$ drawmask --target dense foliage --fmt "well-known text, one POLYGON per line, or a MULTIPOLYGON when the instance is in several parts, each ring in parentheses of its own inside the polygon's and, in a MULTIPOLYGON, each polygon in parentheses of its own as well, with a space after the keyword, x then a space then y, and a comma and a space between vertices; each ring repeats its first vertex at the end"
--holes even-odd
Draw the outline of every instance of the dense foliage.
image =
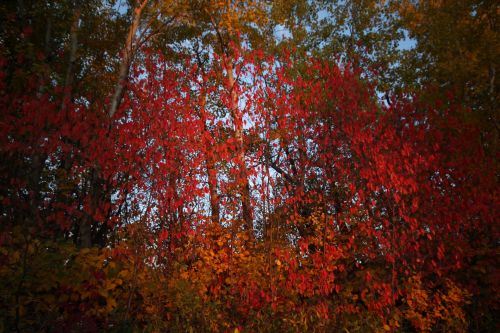
POLYGON ((496 73, 498 58, 497 5, 484 1, 383 1, 131 1, 126 4, 102 1, 6 1, 0 9, 0 331, 11 332, 248 332, 494 332, 498 330, 498 186, 496 103, 498 87, 496 73), (440 35, 446 20, 460 23, 456 30, 440 35), (397 47, 406 34, 415 47, 397 47), (456 45, 448 42, 451 34, 456 34, 456 45))

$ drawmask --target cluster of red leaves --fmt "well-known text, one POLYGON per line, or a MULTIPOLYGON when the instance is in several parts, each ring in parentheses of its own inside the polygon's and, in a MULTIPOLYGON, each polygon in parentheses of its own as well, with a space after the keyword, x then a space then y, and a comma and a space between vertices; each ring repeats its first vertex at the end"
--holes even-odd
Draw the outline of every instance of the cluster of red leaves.
MULTIPOLYGON (((1 244, 8 247, 10 230, 21 223, 34 238, 78 237, 83 222, 92 224, 93 237, 100 235, 103 247, 125 242, 137 247, 131 252, 144 254, 143 270, 169 297, 164 308, 144 307, 139 323, 160 316, 168 328, 180 321, 171 319, 182 312, 185 327, 200 325, 216 330, 228 329, 237 324, 255 329, 266 327, 266 318, 273 318, 273 327, 303 328, 318 322, 317 330, 357 326, 362 315, 374 316, 370 325, 397 330, 410 322, 415 327, 459 327, 465 320, 464 315, 441 319, 447 308, 464 307, 470 294, 480 299, 482 305, 496 307, 497 286, 487 284, 498 276, 492 252, 498 241, 496 205, 498 196, 494 163, 483 151, 478 128, 467 121, 467 111, 450 101, 433 106, 415 96, 395 98, 389 105, 379 101, 373 87, 361 78, 361 73, 347 65, 310 61, 305 70, 294 68, 293 60, 266 58, 259 52, 244 56, 235 54, 235 67, 227 67, 226 60, 213 56, 214 67, 206 72, 188 62, 181 70, 156 54, 149 55, 142 67, 136 68, 118 112, 110 119, 105 106, 83 95, 68 101, 65 89, 38 82, 28 82, 24 93, 8 93, 4 73, 0 71, 0 130, 2 239, 1 244), (255 230, 245 229, 241 221, 245 181, 248 185, 255 230), (425 317, 428 307, 416 307, 423 287, 445 309, 425 317), (186 307, 187 291, 192 291, 205 310, 203 320, 196 320, 186 307), (216 192, 222 213, 218 222, 210 217, 209 200, 216 192), (216 169, 215 190, 209 190, 208 169, 216 169), (233 70, 239 81, 230 87, 226 71, 233 70), (118 237, 121 226, 136 236, 118 237), (205 319, 213 315, 225 319, 218 323, 205 319), (417 326, 415 318, 426 319, 426 326, 417 326), (181 281, 190 287, 177 293, 181 281), (242 145, 237 136, 242 128, 244 136, 242 145), (450 294, 457 285, 463 294, 450 294)), ((133 297, 148 305, 148 286, 142 289, 137 274, 128 282, 132 291, 123 303, 128 315, 133 297)))

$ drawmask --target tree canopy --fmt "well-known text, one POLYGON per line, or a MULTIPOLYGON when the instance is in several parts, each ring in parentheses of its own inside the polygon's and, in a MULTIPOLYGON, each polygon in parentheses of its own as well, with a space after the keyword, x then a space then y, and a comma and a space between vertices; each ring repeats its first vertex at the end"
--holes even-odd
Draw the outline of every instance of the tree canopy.
POLYGON ((3 1, 0 12, 0 332, 24 332, 496 332, 498 328, 498 163, 498 6, 495 1, 250 0, 246 1, 181 0, 44 0, 3 1))

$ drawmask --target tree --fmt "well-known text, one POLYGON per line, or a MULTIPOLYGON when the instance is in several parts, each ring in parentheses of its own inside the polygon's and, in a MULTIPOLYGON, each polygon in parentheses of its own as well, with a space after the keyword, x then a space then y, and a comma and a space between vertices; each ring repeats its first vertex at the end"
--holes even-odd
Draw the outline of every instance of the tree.
POLYGON ((405 60, 387 51, 395 48, 394 39, 400 38, 399 23, 421 32, 420 11, 439 16, 451 9, 438 2, 439 11, 420 3, 404 6, 369 1, 335 2, 336 8, 324 2, 210 1, 129 2, 126 14, 113 3, 68 1, 40 3, 21 1, 2 6, 0 38, 0 172, 0 327, 14 331, 74 330, 91 332, 117 330, 168 331, 495 331, 498 306, 496 206, 498 195, 495 157, 488 142, 492 129, 476 116, 487 108, 471 86, 483 87, 480 79, 467 81, 464 96, 421 84, 439 82, 438 77, 454 77, 444 72, 444 55, 418 38, 415 52, 434 56, 419 79, 400 78, 414 92, 379 94, 395 84, 387 79, 397 72, 381 73, 377 61, 389 67, 405 60), (272 33, 285 26, 291 36, 278 41, 272 33), (419 23, 412 27, 410 10, 419 23), (333 47, 340 52, 338 56, 328 54, 333 47), (402 17, 392 16, 399 9, 402 17))
POLYGON ((407 59, 410 64, 412 73, 416 67, 419 73, 417 78, 412 77, 410 81, 416 81, 423 85, 434 84, 442 91, 452 91, 457 99, 464 105, 474 110, 470 116, 473 121, 479 122, 482 129, 482 140, 488 151, 493 152, 497 150, 498 133, 498 120, 495 114, 495 106, 498 102, 498 82, 496 73, 498 66, 498 47, 490 47, 498 43, 497 22, 498 18, 497 7, 492 1, 437 1, 433 2, 404 2, 399 10, 404 27, 409 30, 410 36, 416 40, 416 48, 409 52, 407 59))

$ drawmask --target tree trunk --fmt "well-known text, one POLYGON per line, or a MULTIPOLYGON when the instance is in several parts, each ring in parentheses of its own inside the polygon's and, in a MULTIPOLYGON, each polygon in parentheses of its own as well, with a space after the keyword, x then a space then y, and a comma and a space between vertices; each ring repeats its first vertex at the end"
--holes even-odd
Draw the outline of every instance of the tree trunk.
POLYGON ((78 43, 78 33, 80 18, 81 13, 79 5, 76 5, 74 11, 74 16, 70 34, 70 50, 68 66, 66 72, 65 80, 64 85, 64 96, 61 105, 60 109, 64 111, 66 104, 70 101, 72 93, 71 94, 72 89, 73 79, 73 69, 76 59, 76 55, 78 43))
POLYGON ((250 189, 247 170, 245 162, 245 150, 243 136, 243 122, 242 115, 238 107, 238 98, 235 83, 233 72, 233 65, 229 60, 227 63, 228 83, 231 95, 230 102, 230 109, 231 115, 235 124, 235 138, 238 146, 237 151, 237 158, 239 166, 239 178, 237 181, 238 188, 241 196, 242 211, 243 219, 245 223, 245 227, 253 239, 253 219, 251 207, 250 189))
POLYGON ((115 91, 113 95, 111 100, 110 109, 108 113, 109 117, 112 118, 118 108, 123 96, 125 84, 126 84, 133 55, 133 46, 134 38, 139 26, 141 18, 142 12, 146 5, 148 0, 144 0, 134 9, 132 23, 130 26, 125 43, 125 46, 122 52, 122 60, 120 64, 118 76, 118 81, 115 87, 115 91))
POLYGON ((92 235, 91 228, 94 221, 93 217, 98 203, 98 172, 96 169, 92 169, 90 177, 90 182, 88 190, 88 195, 90 198, 90 207, 87 208, 90 210, 85 212, 85 218, 80 220, 79 231, 79 246, 82 248, 88 248, 92 246, 92 235))
POLYGON ((207 125, 206 106, 206 95, 203 94, 200 107, 200 117, 204 127, 204 136, 205 159, 207 170, 208 182, 210 197, 211 214, 211 218, 213 223, 219 223, 220 219, 219 199, 217 191, 217 169, 216 171, 214 156, 212 148, 212 142, 210 142, 209 137, 211 134, 209 129, 207 125))
POLYGON ((79 246, 82 248, 89 248, 92 246, 91 233, 91 228, 92 218, 88 218, 86 219, 82 219, 80 223, 79 231, 80 235, 79 242, 79 246))

